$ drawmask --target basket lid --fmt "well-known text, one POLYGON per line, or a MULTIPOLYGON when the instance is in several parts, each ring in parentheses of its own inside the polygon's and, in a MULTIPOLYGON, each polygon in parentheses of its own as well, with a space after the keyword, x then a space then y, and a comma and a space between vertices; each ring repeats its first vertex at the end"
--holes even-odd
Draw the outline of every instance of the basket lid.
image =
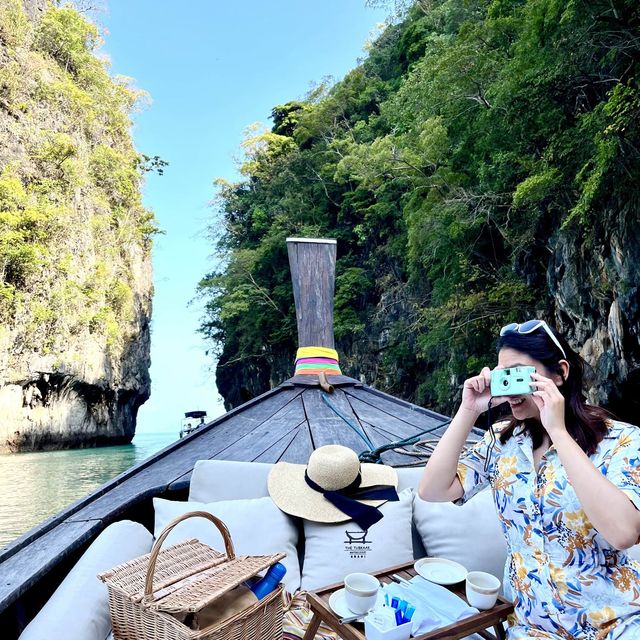
POLYGON ((145 608, 172 613, 199 611, 227 592, 284 558, 286 554, 278 553, 267 556, 237 556, 233 560, 197 540, 187 540, 161 550, 156 564, 152 595, 145 597, 145 589, 150 553, 120 565, 100 574, 99 578, 111 588, 121 592, 133 602, 139 603, 145 608))
POLYGON ((155 568, 152 595, 144 597, 150 554, 146 554, 103 573, 99 577, 109 587, 121 592, 128 598, 146 608, 171 613, 199 611, 227 592, 283 558, 287 554, 281 553, 264 556, 238 556, 229 561, 227 556, 196 540, 192 539, 178 543, 160 551, 155 568))
POLYGON ((190 576, 159 590, 155 590, 151 596, 145 596, 141 603, 144 608, 167 613, 197 612, 204 608, 226 593, 254 576, 259 572, 266 569, 286 555, 282 553, 265 556, 240 556, 194 575, 190 576))
MULTIPOLYGON (((179 542, 161 551, 157 559, 153 583, 156 589, 162 589, 176 582, 222 563, 226 560, 226 555, 194 539, 179 542)), ((151 552, 126 562, 102 573, 98 576, 109 588, 113 588, 134 601, 139 602, 144 598, 146 579, 151 552)))
POLYGON ((169 523, 158 537, 150 553, 123 564, 98 576, 110 588, 120 592, 133 602, 139 603, 145 608, 168 613, 198 612, 224 594, 284 557, 284 553, 261 556, 236 556, 230 534, 225 524, 213 514, 202 511, 184 513, 169 523), (173 528, 182 521, 194 517, 202 517, 211 521, 219 530, 223 537, 226 554, 222 554, 195 539, 189 540, 161 549, 163 543, 173 528))

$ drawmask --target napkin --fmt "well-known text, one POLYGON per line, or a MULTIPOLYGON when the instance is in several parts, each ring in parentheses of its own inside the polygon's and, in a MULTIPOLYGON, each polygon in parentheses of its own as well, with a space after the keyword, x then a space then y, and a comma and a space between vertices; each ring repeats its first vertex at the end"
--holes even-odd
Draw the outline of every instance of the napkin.
POLYGON ((384 591, 389 594, 389 599, 396 597, 407 601, 417 607, 412 619, 412 629, 411 634, 415 636, 448 625, 477 613, 478 609, 469 606, 466 602, 446 588, 433 583, 418 575, 411 579, 409 584, 401 584, 391 583, 384 586, 384 591))

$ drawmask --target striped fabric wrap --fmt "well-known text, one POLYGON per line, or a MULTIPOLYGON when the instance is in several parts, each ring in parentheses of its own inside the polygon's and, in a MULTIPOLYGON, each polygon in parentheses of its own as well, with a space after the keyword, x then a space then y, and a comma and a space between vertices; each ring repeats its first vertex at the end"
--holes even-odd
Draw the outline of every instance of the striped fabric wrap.
POLYGON ((296 356, 295 371, 294 375, 317 375, 322 372, 328 375, 341 375, 341 372, 338 360, 338 355, 336 350, 324 347, 303 347, 298 349, 296 356))
MULTIPOLYGON (((308 605, 305 592, 300 592, 294 596, 283 590, 282 594, 284 611, 283 630, 283 640, 302 640, 313 615, 308 605)), ((313 640, 340 640, 340 636, 323 622, 320 626, 313 640)))

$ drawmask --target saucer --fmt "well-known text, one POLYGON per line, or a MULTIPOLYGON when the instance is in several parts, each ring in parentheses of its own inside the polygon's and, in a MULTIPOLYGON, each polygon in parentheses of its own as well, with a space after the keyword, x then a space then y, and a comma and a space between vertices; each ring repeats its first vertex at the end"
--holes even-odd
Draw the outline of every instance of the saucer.
MULTIPOLYGON (((329 607, 341 618, 355 615, 347 606, 345 594, 345 588, 343 587, 332 593, 329 598, 329 607)), ((377 600, 373 608, 381 606, 384 601, 384 598, 381 590, 379 590, 377 600)), ((362 618, 366 617, 366 613, 362 613, 362 618)))
POLYGON ((452 585, 464 581, 468 572, 464 566, 454 561, 443 558, 427 557, 415 561, 414 568, 417 573, 426 579, 434 583, 442 585, 452 585))

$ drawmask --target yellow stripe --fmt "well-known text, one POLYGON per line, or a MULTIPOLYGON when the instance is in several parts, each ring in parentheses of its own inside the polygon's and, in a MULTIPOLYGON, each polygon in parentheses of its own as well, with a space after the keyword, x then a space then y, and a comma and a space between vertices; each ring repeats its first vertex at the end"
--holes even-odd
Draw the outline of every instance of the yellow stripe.
POLYGON ((296 360, 300 358, 317 357, 323 357, 339 360, 337 351, 334 349, 323 347, 302 347, 297 349, 296 360))

